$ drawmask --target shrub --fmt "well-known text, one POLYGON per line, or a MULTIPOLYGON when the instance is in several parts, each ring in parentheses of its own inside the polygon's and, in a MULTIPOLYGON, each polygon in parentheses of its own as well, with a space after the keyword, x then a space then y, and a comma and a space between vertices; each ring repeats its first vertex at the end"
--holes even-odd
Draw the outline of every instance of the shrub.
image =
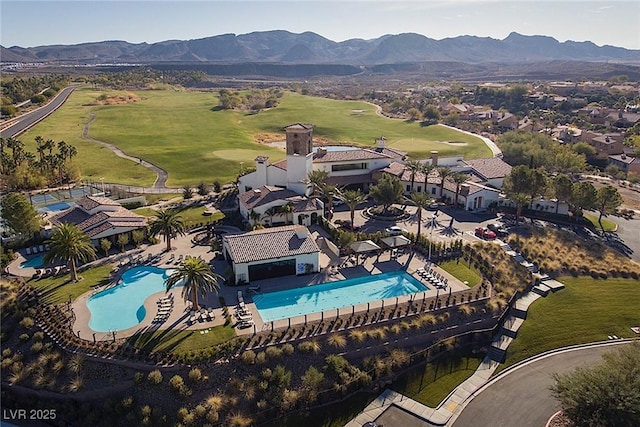
POLYGON ((30 338, 30 336, 28 334, 24 333, 20 335, 19 338, 21 341, 25 341, 25 342, 29 340, 30 338))
POLYGON ((275 346, 271 346, 266 349, 266 354, 269 359, 281 358, 282 354, 282 350, 279 348, 275 346))
POLYGON ((256 355, 254 351, 252 350, 247 350, 242 353, 241 358, 242 362, 246 365, 252 365, 256 363, 256 355))
POLYGON ((150 372, 147 377, 148 381, 152 384, 157 385, 161 383, 162 383, 163 379, 162 373, 158 370, 157 369, 150 372))
POLYGON ((335 348, 345 348, 347 344, 347 340, 346 339, 343 335, 337 333, 333 333, 327 338, 327 343, 331 346, 335 348))
POLYGON ((202 378, 202 374, 200 369, 196 367, 195 367, 190 370, 188 375, 190 380, 191 381, 195 383, 195 382, 199 382, 202 378))
POLYGON ((33 328, 34 324, 35 324, 34 320, 30 317, 25 317, 18 323, 25 329, 29 329, 33 328))
POLYGON ((255 362, 260 365, 264 364, 266 361, 266 355, 264 351, 260 351, 256 356, 255 362))
POLYGON ((44 333, 40 331, 33 334, 33 339, 37 341, 42 341, 44 338, 44 333))
POLYGON ((43 346, 43 343, 40 341, 36 341, 31 347, 31 352, 34 353, 38 353, 42 350, 43 346))
POLYGON ((293 354, 295 350, 292 344, 288 343, 286 343, 281 347, 283 354, 288 355, 286 356, 293 354))
POLYGON ((135 384, 141 384, 144 379, 144 374, 141 372, 136 372, 134 375, 134 380, 135 384))

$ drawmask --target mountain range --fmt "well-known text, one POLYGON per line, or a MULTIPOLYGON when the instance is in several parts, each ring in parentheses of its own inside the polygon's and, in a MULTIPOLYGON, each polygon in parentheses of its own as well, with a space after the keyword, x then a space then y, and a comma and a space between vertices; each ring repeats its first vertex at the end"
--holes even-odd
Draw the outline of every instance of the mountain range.
POLYGON ((30 62, 42 62, 52 64, 120 64, 125 63, 148 64, 169 63, 230 64, 251 63, 289 65, 312 64, 362 66, 367 67, 394 64, 412 64, 428 62, 447 62, 473 64, 491 63, 516 64, 551 61, 605 62, 634 65, 640 65, 640 51, 611 46, 598 46, 591 42, 560 41, 548 36, 526 36, 514 32, 502 40, 487 37, 461 36, 437 40, 413 33, 383 36, 371 40, 357 39, 335 42, 312 32, 298 34, 279 30, 238 35, 227 34, 192 40, 169 40, 150 44, 146 43, 133 44, 125 41, 107 41, 67 45, 53 45, 24 48, 16 46, 7 48, 0 45, 0 59, 1 63, 30 62))

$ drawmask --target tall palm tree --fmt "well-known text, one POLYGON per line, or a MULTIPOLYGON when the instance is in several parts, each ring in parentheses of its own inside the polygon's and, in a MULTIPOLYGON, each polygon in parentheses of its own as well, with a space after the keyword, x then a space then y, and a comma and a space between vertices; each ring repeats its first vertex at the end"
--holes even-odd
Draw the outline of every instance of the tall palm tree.
POLYGON ((323 198, 327 200, 327 210, 330 216, 333 209, 333 203, 334 199, 338 197, 341 193, 341 189, 337 186, 333 184, 328 184, 324 183, 320 188, 320 192, 323 198))
POLYGON ((422 193, 413 192, 407 200, 417 207, 417 219, 418 225, 416 239, 416 243, 420 243, 420 238, 422 219, 422 215, 423 209, 425 209, 432 203, 432 199, 428 194, 422 193))
POLYGON ((260 214, 254 210, 252 209, 249 213, 249 219, 254 226, 257 224, 260 219, 260 214))
POLYGON ((424 194, 428 193, 427 186, 428 188, 428 178, 429 174, 436 168, 431 164, 426 162, 422 164, 421 171, 423 173, 424 177, 424 183, 423 181, 424 189, 424 194))
POLYGON ((325 182, 329 174, 327 171, 321 170, 313 170, 308 173, 305 182, 313 187, 313 191, 310 197, 317 197, 317 193, 322 186, 325 182))
POLYGON ((354 228, 354 224, 355 210, 358 205, 362 203, 366 200, 367 196, 359 190, 346 190, 336 197, 341 200, 348 206, 350 210, 351 225, 352 231, 354 228))
POLYGON ((451 175, 452 182, 453 181, 456 185, 456 190, 455 197, 454 206, 458 207, 458 199, 460 188, 461 185, 468 180, 469 177, 466 174, 458 172, 451 175))
POLYGON ((70 270, 71 280, 78 282, 77 267, 78 263, 87 261, 96 258, 96 249, 92 244, 88 235, 82 231, 74 224, 62 224, 53 230, 50 239, 46 242, 50 247, 49 251, 44 255, 43 260, 44 264, 50 264, 58 260, 66 263, 70 270))
POLYGON ((443 195, 443 191, 444 185, 446 178, 452 174, 452 172, 450 168, 446 167, 440 167, 442 168, 438 168, 438 173, 440 177, 441 181, 440 186, 440 197, 444 196, 443 195))
POLYGON ((171 239, 186 233, 186 228, 178 209, 167 209, 165 210, 161 210, 155 213, 155 217, 150 224, 149 232, 151 236, 163 235, 167 245, 166 251, 171 251, 171 239))
POLYGON ((408 160, 405 164, 406 170, 407 168, 410 172, 411 179, 410 192, 411 194, 414 190, 414 185, 415 181, 416 173, 421 170, 422 166, 422 163, 417 160, 408 160))
POLYGON ((192 305, 192 310, 198 310, 199 306, 198 301, 198 294, 204 296, 209 292, 218 292, 221 283, 224 279, 224 277, 212 271, 212 269, 203 259, 188 256, 180 265, 165 281, 165 286, 167 292, 179 284, 183 284, 182 295, 185 301, 191 299, 192 305))

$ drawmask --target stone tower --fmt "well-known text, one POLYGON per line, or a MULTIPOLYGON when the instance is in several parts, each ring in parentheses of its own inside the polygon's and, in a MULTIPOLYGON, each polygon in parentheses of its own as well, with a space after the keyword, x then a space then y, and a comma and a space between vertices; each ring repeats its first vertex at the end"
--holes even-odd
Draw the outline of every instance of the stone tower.
POLYGON ((313 130, 313 125, 297 123, 285 127, 286 135, 287 182, 287 188, 301 195, 307 193, 307 185, 305 182, 308 174, 313 168, 313 144, 312 140, 313 130))

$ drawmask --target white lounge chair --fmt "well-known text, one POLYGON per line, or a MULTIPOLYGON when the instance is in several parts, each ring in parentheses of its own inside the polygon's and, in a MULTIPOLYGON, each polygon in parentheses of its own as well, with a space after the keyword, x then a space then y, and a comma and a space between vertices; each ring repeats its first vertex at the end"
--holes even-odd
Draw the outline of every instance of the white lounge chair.
POLYGON ((180 254, 175 262, 175 264, 180 264, 178 263, 182 262, 183 258, 183 256, 184 255, 180 254))
POLYGON ((175 255, 173 254, 171 254, 167 261, 167 263, 172 263, 174 261, 175 257, 175 255))
POLYGON ((45 251, 44 246, 45 245, 39 245, 39 252, 43 252, 45 251))
POLYGON ((31 255, 31 250, 30 248, 26 248, 26 253, 27 255, 31 255))

